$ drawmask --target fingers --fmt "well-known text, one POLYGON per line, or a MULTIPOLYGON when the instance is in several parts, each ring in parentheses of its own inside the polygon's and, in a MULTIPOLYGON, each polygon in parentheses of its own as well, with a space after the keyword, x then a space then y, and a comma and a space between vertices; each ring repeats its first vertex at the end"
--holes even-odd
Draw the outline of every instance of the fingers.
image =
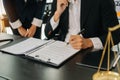
POLYGON ((27 31, 25 35, 25 37, 28 37, 29 33, 29 32, 28 28, 27 31))
POLYGON ((68 1, 66 0, 58 0, 57 3, 57 10, 60 14, 65 10, 68 5, 68 1))
POLYGON ((86 49, 92 47, 93 47, 93 43, 92 43, 91 39, 87 38, 84 38, 79 35, 71 35, 69 42, 73 48, 78 50, 82 49, 86 49))
POLYGON ((63 5, 69 6, 68 5, 68 0, 59 0, 56 2, 62 6, 63 5))
POLYGON ((32 31, 29 29, 28 29, 25 35, 25 37, 33 37, 34 35, 33 31, 32 31))
POLYGON ((22 27, 18 28, 18 32, 19 32, 21 36, 26 37, 33 37, 36 31, 36 26, 32 25, 29 30, 28 28, 26 31, 26 29, 22 27))
POLYGON ((22 26, 18 28, 18 31, 21 36, 25 37, 26 31, 27 33, 26 28, 25 30, 22 26))
POLYGON ((69 42, 74 49, 80 50, 82 48, 83 44, 83 38, 81 36, 77 35, 71 35, 69 42))
POLYGON ((31 29, 27 29, 27 32, 25 36, 28 37, 33 37, 35 33, 37 28, 35 27, 37 26, 33 25, 29 28, 31 29))

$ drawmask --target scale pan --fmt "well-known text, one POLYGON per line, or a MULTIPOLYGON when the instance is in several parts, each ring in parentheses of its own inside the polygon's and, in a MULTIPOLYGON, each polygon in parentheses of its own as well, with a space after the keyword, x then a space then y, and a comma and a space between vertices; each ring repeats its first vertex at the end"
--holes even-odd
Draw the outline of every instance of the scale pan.
POLYGON ((120 74, 116 72, 110 71, 102 71, 95 73, 93 76, 93 80, 120 80, 120 74))

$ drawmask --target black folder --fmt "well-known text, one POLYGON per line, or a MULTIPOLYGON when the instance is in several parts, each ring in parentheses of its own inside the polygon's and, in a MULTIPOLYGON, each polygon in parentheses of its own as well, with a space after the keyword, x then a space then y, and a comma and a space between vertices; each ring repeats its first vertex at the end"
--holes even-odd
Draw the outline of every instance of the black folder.
MULTIPOLYGON (((98 69, 102 55, 102 50, 98 51, 92 52, 87 53, 81 62, 77 62, 76 64, 82 66, 92 68, 98 69)), ((107 70, 107 58, 108 60, 107 52, 106 52, 104 57, 103 62, 101 66, 102 71, 103 70, 107 70)), ((114 68, 112 67, 114 60, 114 54, 111 50, 110 55, 110 69, 114 68)))

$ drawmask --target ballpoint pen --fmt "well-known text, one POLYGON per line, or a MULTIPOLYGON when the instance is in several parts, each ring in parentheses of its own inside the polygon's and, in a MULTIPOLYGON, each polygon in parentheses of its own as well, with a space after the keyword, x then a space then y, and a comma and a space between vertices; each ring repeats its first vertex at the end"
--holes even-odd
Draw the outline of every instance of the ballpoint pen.
MULTIPOLYGON (((83 34, 84 30, 85 31, 84 27, 79 33, 76 34, 78 35, 83 34)), ((67 46, 69 43, 70 42, 67 42, 67 46)))

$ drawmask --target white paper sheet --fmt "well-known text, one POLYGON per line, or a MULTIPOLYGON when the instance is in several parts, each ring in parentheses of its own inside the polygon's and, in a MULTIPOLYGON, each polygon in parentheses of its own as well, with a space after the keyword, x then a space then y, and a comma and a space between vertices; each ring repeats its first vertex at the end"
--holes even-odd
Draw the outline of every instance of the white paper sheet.
POLYGON ((79 51, 74 49, 69 45, 65 45, 67 44, 64 42, 59 41, 55 41, 55 42, 45 46, 42 48, 28 55, 29 56, 33 57, 34 58, 47 63, 47 62, 50 63, 54 64, 54 65, 58 66, 63 62, 69 58, 77 52, 79 51))
POLYGON ((24 54, 38 47, 39 47, 48 42, 48 41, 38 39, 34 38, 29 38, 25 40, 14 45, 1 49, 3 51, 14 54, 24 54))

